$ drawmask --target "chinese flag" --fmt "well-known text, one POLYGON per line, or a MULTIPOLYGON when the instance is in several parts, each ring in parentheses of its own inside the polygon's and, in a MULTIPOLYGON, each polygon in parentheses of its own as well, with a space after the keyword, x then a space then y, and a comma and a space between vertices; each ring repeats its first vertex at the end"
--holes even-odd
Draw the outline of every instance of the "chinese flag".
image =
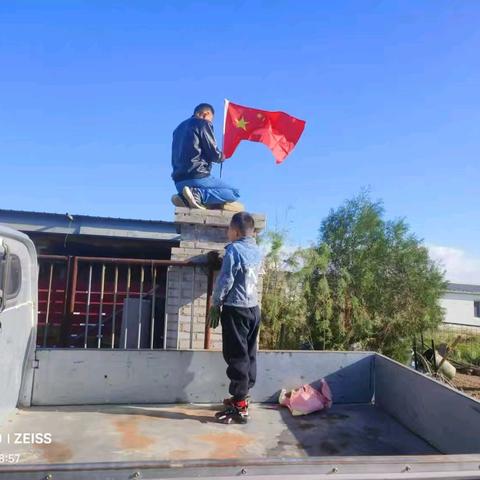
POLYGON ((281 163, 293 149, 297 143, 305 127, 305 121, 298 119, 283 112, 274 112, 261 110, 238 105, 231 102, 226 102, 223 147, 225 158, 230 158, 233 154, 240 141, 245 140, 260 142, 266 145, 272 152, 277 164, 281 163))

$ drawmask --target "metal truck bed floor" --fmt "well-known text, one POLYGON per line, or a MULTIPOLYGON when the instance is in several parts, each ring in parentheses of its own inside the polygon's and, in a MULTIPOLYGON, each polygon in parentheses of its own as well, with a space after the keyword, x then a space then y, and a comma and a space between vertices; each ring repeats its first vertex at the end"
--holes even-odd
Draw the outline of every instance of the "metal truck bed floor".
POLYGON ((10 433, 8 452, 21 454, 20 463, 66 463, 128 461, 170 461, 200 459, 222 459, 245 458, 372 455, 417 455, 438 453, 434 448, 403 427, 382 410, 371 405, 334 405, 330 411, 302 417, 292 417, 288 410, 268 405, 253 405, 249 425, 219 425, 213 417, 216 407, 185 405, 151 406, 140 405, 136 406, 100 406, 34 407, 27 410, 17 410, 10 418, 2 432, 5 438, 10 433), (14 444, 14 433, 51 433, 53 441, 50 445, 14 444))

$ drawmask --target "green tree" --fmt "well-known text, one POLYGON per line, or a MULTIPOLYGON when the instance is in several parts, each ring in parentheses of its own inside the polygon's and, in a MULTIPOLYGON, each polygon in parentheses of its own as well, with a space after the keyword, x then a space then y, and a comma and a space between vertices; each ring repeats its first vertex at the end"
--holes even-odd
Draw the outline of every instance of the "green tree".
POLYGON ((264 322, 261 339, 263 348, 298 348, 302 343, 316 349, 344 349, 359 348, 376 350, 403 361, 410 346, 413 335, 437 327, 442 320, 443 312, 438 303, 446 285, 443 273, 429 257, 426 247, 409 229, 404 220, 386 221, 382 203, 372 201, 367 194, 361 194, 330 213, 321 224, 319 240, 316 246, 298 250, 289 256, 283 255, 284 235, 276 231, 268 235, 269 250, 266 257, 262 311, 264 322))
POLYGON ((265 257, 262 302, 262 324, 260 338, 261 347, 271 349, 296 349, 300 346, 305 319, 305 304, 298 288, 298 284, 295 277, 290 270, 289 265, 292 261, 291 257, 285 254, 285 233, 278 231, 271 231, 264 235, 261 242, 267 246, 268 250, 265 257))
POLYGON ((304 315, 304 323, 301 330, 302 343, 314 349, 325 349, 333 344, 335 334, 332 321, 333 305, 331 292, 327 276, 329 261, 329 251, 322 245, 317 248, 312 247, 298 250, 287 260, 292 269, 291 279, 296 293, 299 298, 298 304, 302 305, 302 311, 304 315))
POLYGON ((322 223, 320 230, 319 248, 327 248, 329 252, 328 282, 333 296, 333 308, 332 321, 336 323, 341 347, 348 348, 355 344, 365 348, 373 349, 394 357, 402 359, 410 344, 412 336, 425 330, 437 327, 442 320, 442 310, 439 305, 439 299, 446 286, 443 273, 429 257, 427 248, 409 229, 404 220, 385 221, 383 203, 372 201, 367 194, 361 194, 330 213, 322 223))

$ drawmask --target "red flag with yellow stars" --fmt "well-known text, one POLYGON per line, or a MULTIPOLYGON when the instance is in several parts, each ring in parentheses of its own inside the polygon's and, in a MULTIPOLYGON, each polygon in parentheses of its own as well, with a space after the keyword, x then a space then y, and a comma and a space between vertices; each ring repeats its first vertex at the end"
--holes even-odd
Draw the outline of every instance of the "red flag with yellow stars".
POLYGON ((226 158, 231 158, 240 141, 245 140, 263 143, 271 150, 277 164, 281 163, 293 149, 297 143, 305 127, 305 121, 298 119, 283 112, 273 112, 256 109, 239 105, 226 101, 224 123, 223 151, 226 158))

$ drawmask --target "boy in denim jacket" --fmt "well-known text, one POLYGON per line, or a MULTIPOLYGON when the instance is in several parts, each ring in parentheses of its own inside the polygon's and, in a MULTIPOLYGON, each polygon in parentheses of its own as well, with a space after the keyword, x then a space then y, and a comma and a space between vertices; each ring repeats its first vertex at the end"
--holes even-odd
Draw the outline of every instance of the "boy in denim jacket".
POLYGON ((254 234, 254 219, 248 212, 239 212, 233 216, 228 231, 228 237, 231 243, 227 245, 221 269, 212 296, 212 306, 209 317, 211 327, 216 328, 221 318, 222 327, 223 355, 228 366, 227 375, 230 380, 229 393, 233 396, 224 401, 225 409, 215 415, 221 423, 246 423, 248 416, 248 393, 256 381, 256 363, 257 339, 260 322, 260 310, 258 305, 257 288, 258 278, 262 264, 262 254, 255 241, 254 234))

